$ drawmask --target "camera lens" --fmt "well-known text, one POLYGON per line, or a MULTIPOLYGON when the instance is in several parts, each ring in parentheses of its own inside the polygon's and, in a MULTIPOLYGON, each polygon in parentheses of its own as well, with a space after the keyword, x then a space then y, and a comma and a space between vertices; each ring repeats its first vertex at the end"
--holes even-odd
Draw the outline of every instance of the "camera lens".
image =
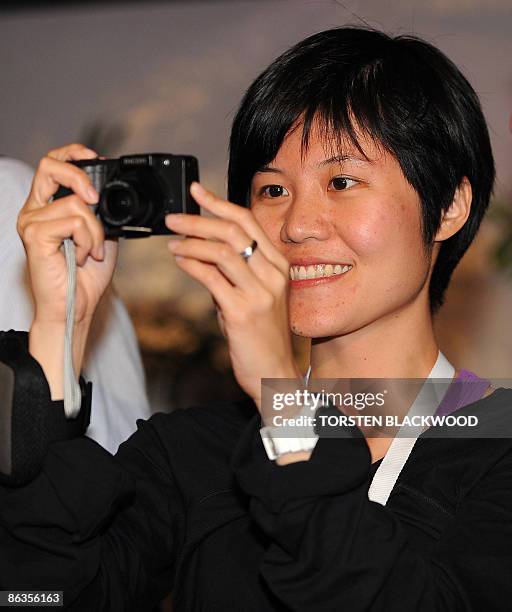
POLYGON ((109 212, 109 217, 115 219, 120 223, 124 223, 126 219, 130 217, 130 213, 134 206, 134 199, 133 195, 130 191, 123 189, 112 189, 109 193, 106 202, 106 207, 109 212))
POLYGON ((116 226, 121 226, 133 223, 139 216, 141 207, 139 197, 137 193, 130 184, 123 181, 114 181, 104 187, 100 203, 99 211, 104 220, 111 225, 116 226))

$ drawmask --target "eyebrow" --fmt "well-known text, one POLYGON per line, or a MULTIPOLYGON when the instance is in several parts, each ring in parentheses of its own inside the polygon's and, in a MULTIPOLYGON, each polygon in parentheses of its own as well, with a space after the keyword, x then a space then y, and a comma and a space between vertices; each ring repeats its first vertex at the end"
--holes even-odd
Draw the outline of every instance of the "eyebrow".
MULTIPOLYGON (((336 155, 334 156, 322 161, 317 164, 317 168, 322 168, 326 166, 344 162, 345 161, 352 161, 358 163, 372 163, 372 161, 370 160, 348 155, 336 155)), ((281 169, 267 165, 266 165, 255 171, 263 173, 268 172, 279 173, 283 174, 284 173, 281 169)))

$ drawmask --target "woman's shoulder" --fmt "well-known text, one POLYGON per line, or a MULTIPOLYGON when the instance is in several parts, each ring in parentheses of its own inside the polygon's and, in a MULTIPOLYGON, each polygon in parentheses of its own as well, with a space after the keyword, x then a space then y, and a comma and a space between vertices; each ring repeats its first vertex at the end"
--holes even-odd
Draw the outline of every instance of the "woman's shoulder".
POLYGON ((512 474, 512 389, 507 387, 497 387, 489 394, 467 404, 458 409, 437 417, 437 421, 421 435, 411 459, 411 475, 414 481, 418 479, 418 474, 415 470, 429 470, 435 465, 434 471, 444 471, 452 477, 471 480, 473 485, 499 465, 507 465, 507 473, 512 474))

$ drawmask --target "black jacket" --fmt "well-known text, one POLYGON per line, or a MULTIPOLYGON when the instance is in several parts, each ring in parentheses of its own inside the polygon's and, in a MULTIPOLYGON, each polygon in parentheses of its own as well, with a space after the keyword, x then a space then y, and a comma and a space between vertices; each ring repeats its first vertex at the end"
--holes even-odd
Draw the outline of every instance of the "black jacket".
MULTIPOLYGON (((11 447, 0 456, 0 589, 64 590, 64 605, 73 610, 148 610, 172 589, 175 611, 251 611, 295 610, 321 612, 472 610, 479 612, 508 609, 512 600, 512 440, 419 438, 385 507, 367 500, 368 487, 375 469, 364 440, 357 428, 347 428, 345 439, 320 438, 310 460, 280 467, 267 459, 259 435, 260 420, 252 402, 195 407, 138 421, 138 430, 120 448, 115 458, 84 434, 89 391, 82 380, 84 407, 76 422, 64 420, 62 402, 51 402, 43 371, 27 351, 25 334, 13 332, 0 334, 1 434, 11 447)), ((512 390, 500 389, 471 406, 472 414, 506 420, 512 405, 512 390)))

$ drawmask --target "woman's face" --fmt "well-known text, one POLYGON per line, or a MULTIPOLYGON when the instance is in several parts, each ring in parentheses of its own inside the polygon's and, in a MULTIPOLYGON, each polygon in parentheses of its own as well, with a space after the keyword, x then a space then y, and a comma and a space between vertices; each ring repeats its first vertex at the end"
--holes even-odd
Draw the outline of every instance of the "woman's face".
POLYGON ((420 201, 418 195, 405 178, 396 159, 379 149, 368 139, 359 141, 370 161, 366 160, 353 145, 346 144, 343 153, 347 158, 327 161, 330 157, 315 127, 311 132, 308 150, 302 166, 300 150, 302 125, 287 136, 274 160, 265 168, 255 174, 251 186, 251 210, 274 244, 290 262, 292 278, 290 282, 290 322, 292 331, 299 335, 315 338, 344 335, 386 318, 397 316, 419 298, 428 309, 428 280, 430 264, 423 248, 420 226, 420 201))

